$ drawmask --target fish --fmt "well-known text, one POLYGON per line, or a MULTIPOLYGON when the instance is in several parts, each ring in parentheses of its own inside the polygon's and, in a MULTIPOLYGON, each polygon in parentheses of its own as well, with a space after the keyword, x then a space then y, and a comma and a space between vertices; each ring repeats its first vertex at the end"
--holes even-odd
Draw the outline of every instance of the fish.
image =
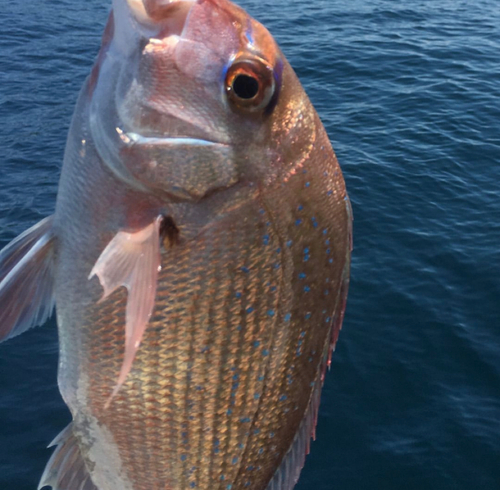
POLYGON ((56 311, 59 340, 58 386, 73 420, 51 443, 55 448, 37 487, 58 490, 290 490, 296 485, 314 434, 322 386, 343 321, 349 283, 352 242, 352 212, 343 176, 324 127, 292 68, 266 28, 229 0, 114 0, 97 59, 80 92, 69 131, 54 213, 23 233, 0 252, 0 340, 7 340, 45 322, 56 311))

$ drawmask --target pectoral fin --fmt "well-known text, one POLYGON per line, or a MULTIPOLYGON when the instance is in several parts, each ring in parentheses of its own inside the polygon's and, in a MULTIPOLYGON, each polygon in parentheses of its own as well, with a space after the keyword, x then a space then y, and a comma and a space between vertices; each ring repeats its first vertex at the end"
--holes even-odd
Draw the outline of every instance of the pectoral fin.
POLYGON ((54 247, 55 239, 52 229, 53 217, 48 217, 22 234, 3 249, 0 253, 0 342, 20 334, 32 327, 43 324, 52 313, 54 306, 53 290, 54 286, 54 247))
POLYGON ((125 286, 128 291, 128 296, 126 310, 126 325, 125 330, 126 336, 125 355, 118 381, 110 398, 116 395, 126 379, 131 367, 154 307, 157 285, 157 280, 161 262, 160 251, 160 226, 162 218, 158 217, 153 223, 145 228, 134 233, 120 232, 113 238, 99 258, 91 272, 89 279, 96 275, 99 279, 104 291, 103 300, 120 287, 125 286))
POLYGON ((56 438, 48 447, 57 446, 48 463, 42 476, 37 490, 50 486, 54 490, 98 490, 91 480, 91 479, 81 455, 77 440, 74 435, 72 429, 72 424, 69 424, 56 438))

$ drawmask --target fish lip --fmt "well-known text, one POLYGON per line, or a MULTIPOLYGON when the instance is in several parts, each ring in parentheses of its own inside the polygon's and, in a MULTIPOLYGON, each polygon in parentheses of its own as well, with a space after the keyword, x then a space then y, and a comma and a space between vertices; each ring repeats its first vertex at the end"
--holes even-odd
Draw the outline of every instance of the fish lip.
POLYGON ((155 146, 208 146, 229 147, 229 144, 217 141, 200 138, 195 138, 187 136, 172 137, 164 136, 144 136, 138 133, 132 132, 125 132, 117 128, 121 141, 128 145, 155 146))

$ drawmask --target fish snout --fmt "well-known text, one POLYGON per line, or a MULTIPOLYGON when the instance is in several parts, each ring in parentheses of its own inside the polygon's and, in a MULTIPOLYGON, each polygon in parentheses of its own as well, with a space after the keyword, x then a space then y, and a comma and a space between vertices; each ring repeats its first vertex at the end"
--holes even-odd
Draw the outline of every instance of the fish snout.
POLYGON ((168 20, 171 25, 170 26, 172 33, 180 34, 182 30, 190 9, 195 2, 194 0, 126 0, 131 13, 140 24, 155 24, 164 22, 168 20))

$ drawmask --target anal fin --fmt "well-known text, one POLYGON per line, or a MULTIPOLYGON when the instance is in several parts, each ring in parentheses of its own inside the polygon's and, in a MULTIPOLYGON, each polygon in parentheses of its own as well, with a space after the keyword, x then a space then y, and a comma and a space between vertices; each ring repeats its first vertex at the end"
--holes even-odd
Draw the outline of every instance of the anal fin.
POLYGON ((41 490, 46 487, 52 487, 52 490, 99 490, 93 483, 87 470, 85 464, 81 455, 77 440, 72 431, 72 424, 69 424, 56 438, 48 447, 57 446, 48 463, 42 476, 37 490, 41 490))
POLYGON ((53 292, 54 288, 54 247, 55 239, 52 228, 53 217, 48 217, 37 224, 22 234, 5 247, 0 253, 0 342, 20 334, 32 327, 43 324, 52 313, 54 306, 53 292))

